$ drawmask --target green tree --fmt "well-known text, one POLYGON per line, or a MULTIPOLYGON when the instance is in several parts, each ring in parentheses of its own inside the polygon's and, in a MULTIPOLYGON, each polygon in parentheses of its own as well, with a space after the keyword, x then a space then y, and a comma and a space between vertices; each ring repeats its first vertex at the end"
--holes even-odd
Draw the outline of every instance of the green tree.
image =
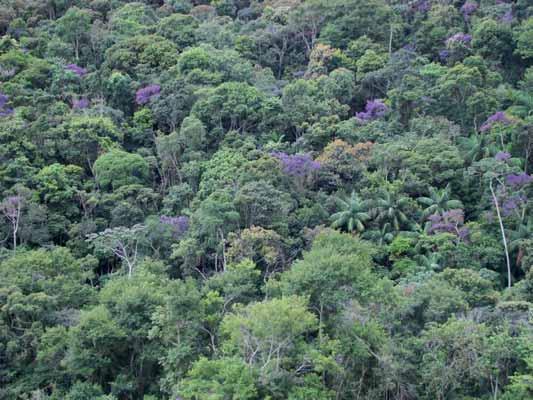
POLYGON ((58 33, 71 43, 74 51, 75 58, 78 60, 80 57, 81 46, 87 41, 92 19, 92 15, 90 11, 85 9, 81 9, 77 7, 71 7, 57 22, 58 33))
POLYGON ((187 377, 178 387, 177 391, 179 396, 187 400, 221 400, 228 399, 249 400, 258 399, 258 391, 256 383, 255 371, 251 370, 247 364, 238 358, 232 358, 226 357, 215 360, 209 360, 205 358, 199 359, 192 367, 187 377))
POLYGON ((115 190, 125 185, 138 184, 143 184, 147 183, 150 173, 150 168, 148 163, 145 158, 137 154, 130 153, 120 150, 111 150, 98 158, 94 164, 94 170, 97 183, 104 189, 111 189, 115 190))

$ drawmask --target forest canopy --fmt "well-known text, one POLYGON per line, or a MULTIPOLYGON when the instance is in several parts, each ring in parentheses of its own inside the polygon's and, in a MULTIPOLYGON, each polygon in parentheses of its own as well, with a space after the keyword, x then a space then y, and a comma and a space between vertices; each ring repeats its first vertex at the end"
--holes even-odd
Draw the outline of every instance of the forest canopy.
POLYGON ((521 0, 0 0, 0 400, 529 400, 533 398, 533 2, 521 0))

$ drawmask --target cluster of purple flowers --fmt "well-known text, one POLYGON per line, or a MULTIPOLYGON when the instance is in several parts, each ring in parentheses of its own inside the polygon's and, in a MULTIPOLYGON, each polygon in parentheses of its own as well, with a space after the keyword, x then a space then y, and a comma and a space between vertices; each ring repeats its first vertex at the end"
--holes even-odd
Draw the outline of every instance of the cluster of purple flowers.
POLYGON ((322 165, 318 162, 313 160, 310 154, 301 154, 289 155, 285 153, 281 152, 274 152, 270 154, 281 162, 284 172, 288 175, 299 177, 304 177, 319 169, 322 165))
POLYGON ((363 122, 367 122, 381 117, 385 115, 388 111, 388 107, 380 100, 370 100, 366 102, 365 111, 356 113, 356 117, 359 121, 363 122))
POLYGON ((504 162, 508 161, 511 157, 511 154, 507 152, 503 152, 499 151, 495 156, 495 160, 500 162, 504 162))
POLYGON ((478 4, 474 2, 467 1, 461 8, 461 13, 462 13, 465 20, 466 20, 470 19, 471 15, 478 9, 478 4))
POLYGON ((159 85, 155 84, 152 84, 145 87, 138 90, 137 89, 136 96, 136 103, 140 105, 143 105, 147 103, 160 94, 161 89, 159 85))
POLYGON ((500 22, 505 24, 509 24, 513 22, 514 18, 512 9, 510 9, 504 13, 499 19, 500 22))
POLYGON ((509 125, 512 121, 506 116, 504 112, 500 111, 498 111, 492 115, 488 117, 488 118, 483 124, 480 128, 480 132, 485 132, 489 130, 494 126, 492 125, 499 123, 505 125, 509 125))
POLYGON ((0 117, 5 117, 10 115, 13 113, 13 109, 8 107, 7 103, 10 97, 5 94, 0 92, 0 117))
POLYGON ((441 213, 443 214, 434 214, 428 218, 431 224, 427 232, 431 234, 438 233, 450 233, 455 235, 464 241, 469 235, 469 229, 463 226, 464 222, 464 212, 460 209, 454 209, 441 213))
POLYGON ((446 44, 449 46, 453 44, 458 43, 465 45, 467 45, 471 42, 472 38, 473 37, 469 34, 461 33, 456 33, 450 37, 446 40, 446 44))
POLYGON ((0 210, 7 218, 11 220, 18 217, 21 208, 23 203, 23 197, 16 195, 14 196, 10 196, 3 200, 0 204, 0 210))
POLYGON ((89 107, 89 100, 86 98, 79 98, 81 99, 76 99, 72 100, 72 105, 73 109, 82 110, 80 109, 85 109, 89 107))
POLYGON ((177 216, 177 217, 162 215, 160 218, 160 223, 170 226, 172 230, 174 238, 178 238, 182 236, 186 233, 189 228, 189 217, 185 216, 177 216))
POLYGON ((69 64, 65 66, 65 68, 66 70, 71 72, 81 78, 85 76, 87 73, 87 69, 86 69, 75 64, 69 64))
POLYGON ((502 212, 504 216, 510 216, 513 212, 527 203, 527 197, 523 194, 516 194, 509 197, 504 198, 502 202, 502 212))
POLYGON ((425 13, 431 10, 431 5, 430 1, 426 0, 420 0, 416 2, 413 7, 416 12, 425 13))
POLYGON ((511 174, 506 176, 506 184, 512 187, 518 188, 526 185, 532 182, 533 180, 533 176, 529 175, 526 173, 522 173, 518 174, 511 174))
POLYGON ((439 51, 439 57, 442 62, 446 62, 448 59, 450 55, 450 51, 446 49, 444 49, 439 51))

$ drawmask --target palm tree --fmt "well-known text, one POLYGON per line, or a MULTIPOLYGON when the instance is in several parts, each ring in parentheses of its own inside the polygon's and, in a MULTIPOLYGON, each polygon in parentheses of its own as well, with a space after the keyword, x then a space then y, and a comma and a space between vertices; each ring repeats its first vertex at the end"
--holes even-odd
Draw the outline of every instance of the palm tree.
POLYGON ((533 94, 527 91, 514 91, 514 90, 510 92, 510 100, 514 103, 509 109, 510 112, 523 118, 525 118, 533 114, 533 94))
POLYGON ((395 192, 384 191, 381 192, 380 197, 376 200, 375 205, 376 206, 372 211, 377 221, 381 223, 390 223, 394 230, 399 231, 402 225, 407 225, 409 221, 404 211, 409 202, 409 198, 399 193, 395 192))
POLYGON ((430 186, 429 193, 429 197, 420 197, 416 200, 427 207, 423 210, 423 217, 424 219, 431 215, 441 213, 453 209, 463 208, 462 201, 450 199, 450 186, 449 184, 443 189, 436 189, 430 186))
POLYGON ((390 223, 386 222, 379 230, 371 230, 366 232, 363 236, 365 239, 374 241, 380 246, 391 243, 394 238, 394 233, 392 232, 392 228, 390 223))
POLYGON ((365 230, 364 222, 371 218, 370 217, 367 212, 367 204, 356 195, 354 190, 348 199, 335 198, 335 200, 339 211, 331 215, 332 227, 344 229, 348 232, 355 232, 353 231, 361 232, 365 230))
POLYGON ((437 271, 441 269, 442 265, 443 257, 438 253, 434 252, 426 256, 422 254, 416 256, 415 259, 421 268, 422 266, 426 270, 433 271, 437 271))
POLYGON ((465 137, 459 138, 459 143, 460 147, 463 152, 466 161, 470 163, 470 164, 481 159, 493 156, 497 153, 499 149, 492 139, 489 135, 477 135, 477 134, 469 137, 465 137))

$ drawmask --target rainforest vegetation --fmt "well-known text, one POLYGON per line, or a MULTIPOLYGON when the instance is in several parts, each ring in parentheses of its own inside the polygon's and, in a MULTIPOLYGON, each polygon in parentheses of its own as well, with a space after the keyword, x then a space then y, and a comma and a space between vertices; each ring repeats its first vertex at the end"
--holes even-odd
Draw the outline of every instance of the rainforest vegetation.
POLYGON ((521 0, 0 0, 0 400, 532 400, 533 394, 533 1, 521 0))

